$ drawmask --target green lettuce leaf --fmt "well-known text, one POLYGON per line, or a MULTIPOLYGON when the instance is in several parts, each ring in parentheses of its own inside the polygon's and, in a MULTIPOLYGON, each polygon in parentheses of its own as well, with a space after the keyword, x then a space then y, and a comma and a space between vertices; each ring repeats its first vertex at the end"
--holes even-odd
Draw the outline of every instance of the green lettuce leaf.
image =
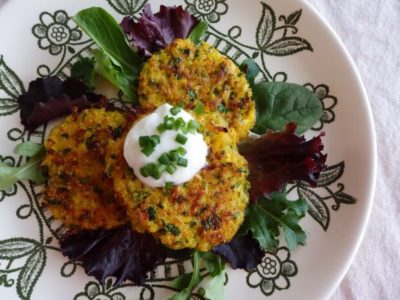
POLYGON ((113 63, 109 56, 106 55, 105 52, 100 49, 94 49, 92 52, 95 58, 96 63, 95 66, 95 72, 101 76, 106 79, 115 86, 118 87, 127 98, 134 103, 138 103, 137 93, 135 88, 137 84, 138 80, 137 76, 133 74, 123 72, 121 68, 113 63))
POLYGON ((306 237, 305 233, 299 224, 299 222, 306 214, 308 207, 305 199, 299 199, 294 201, 288 200, 286 192, 273 192, 268 197, 260 197, 257 203, 252 204, 247 208, 245 220, 240 229, 239 234, 244 235, 251 232, 253 237, 259 242, 261 247, 268 250, 276 249, 279 245, 279 237, 282 229, 286 242, 287 246, 291 251, 298 245, 305 245, 306 237))
POLYGON ((225 278, 225 270, 221 270, 221 271, 218 275, 211 279, 205 291, 205 295, 206 299, 215 300, 223 300, 224 298, 224 288, 225 278))
POLYGON ((30 142, 26 142, 18 145, 13 151, 17 154, 26 156, 30 158, 25 164, 18 167, 13 167, 6 164, 0 161, 0 190, 6 190, 12 187, 16 183, 21 180, 30 180, 38 184, 44 183, 45 178, 39 168, 40 164, 43 159, 45 155, 45 149, 43 145, 30 142))
POLYGON ((207 31, 209 26, 207 22, 203 21, 199 21, 199 23, 193 28, 188 37, 195 45, 199 45, 200 43, 204 41, 205 37, 207 31))
POLYGON ((199 252, 195 251, 193 254, 193 273, 184 274, 176 278, 172 283, 172 287, 173 287, 181 291, 168 299, 170 300, 185 300, 189 299, 189 297, 193 289, 198 286, 202 279, 200 272, 200 267, 199 263, 200 261, 200 257, 199 252))
POLYGON ((99 7, 92 7, 79 11, 73 18, 77 25, 90 36, 97 45, 101 51, 101 59, 96 62, 96 71, 123 91, 129 101, 136 102, 135 94, 138 78, 142 64, 141 60, 137 54, 128 44, 122 31, 119 25, 113 17, 103 9, 99 7))

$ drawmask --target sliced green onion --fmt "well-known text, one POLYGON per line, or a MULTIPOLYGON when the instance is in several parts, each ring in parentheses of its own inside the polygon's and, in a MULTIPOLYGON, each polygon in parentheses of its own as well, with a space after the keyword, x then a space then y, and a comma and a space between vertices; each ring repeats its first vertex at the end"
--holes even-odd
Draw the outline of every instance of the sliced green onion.
POLYGON ((170 161, 168 153, 165 153, 161 155, 158 159, 158 160, 161 164, 168 165, 169 165, 171 161, 170 161))
POLYGON ((146 147, 142 149, 142 153, 146 155, 147 157, 151 155, 155 150, 155 148, 153 147, 146 147))
POLYGON ((172 164, 171 164, 167 166, 166 170, 169 174, 173 175, 171 174, 174 174, 177 168, 172 164))
POLYGON ((177 150, 177 152, 180 154, 178 155, 184 156, 187 152, 185 148, 183 147, 179 147, 177 150))
POLYGON ((175 106, 170 109, 171 114, 175 116, 176 115, 181 111, 181 108, 179 106, 175 106))
POLYGON ((184 135, 180 133, 178 133, 175 139, 175 141, 177 141, 179 143, 184 145, 187 141, 187 137, 184 135))
POLYGON ((177 164, 178 166, 187 167, 188 163, 188 160, 184 158, 180 157, 177 162, 177 164))

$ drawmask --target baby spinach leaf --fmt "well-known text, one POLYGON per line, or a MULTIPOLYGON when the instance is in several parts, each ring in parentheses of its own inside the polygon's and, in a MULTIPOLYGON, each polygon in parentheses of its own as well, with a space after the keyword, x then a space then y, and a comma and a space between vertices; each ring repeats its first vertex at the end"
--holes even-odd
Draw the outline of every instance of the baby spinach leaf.
POLYGON ((258 203, 254 203, 249 206, 246 212, 246 218, 240 230, 240 234, 247 234, 251 232, 253 237, 257 239, 263 249, 271 250, 276 249, 279 245, 279 241, 280 231, 283 230, 288 249, 293 250, 298 244, 305 245, 306 235, 302 228, 300 227, 299 222, 306 214, 308 207, 305 199, 299 199, 294 201, 288 200, 286 192, 273 192, 268 197, 260 197, 258 203))
MULTIPOLYGON (((99 73, 107 79, 116 78, 118 79, 111 82, 116 85, 125 93, 135 89, 141 66, 141 61, 139 57, 128 44, 122 31, 119 25, 113 17, 103 9, 98 7, 93 7, 79 11, 73 18, 79 27, 88 34, 101 50, 103 54, 104 58, 96 63, 99 64, 107 64, 102 68, 97 67, 97 69, 107 70, 113 74, 106 76, 105 72, 99 73), (127 87, 129 84, 129 90, 127 87)), ((131 102, 136 100, 131 92, 125 95, 131 102)))
POLYGON ((45 155, 45 149, 43 145, 39 145, 35 146, 31 142, 27 142, 17 146, 14 152, 18 154, 26 153, 24 155, 30 157, 29 161, 23 165, 18 167, 10 166, 4 163, 0 162, 0 190, 6 190, 12 187, 16 183, 20 180, 30 180, 38 184, 43 183, 45 179, 42 173, 39 168, 39 166, 45 155))
POLYGON ((260 71, 259 67, 258 66, 255 62, 255 61, 249 58, 245 60, 244 60, 240 66, 241 71, 245 73, 247 81, 248 81, 252 88, 255 84, 255 79, 259 73, 260 71))
POLYGON ((258 134, 263 134, 269 129, 279 131, 283 130, 288 123, 293 122, 297 124, 296 133, 300 134, 310 129, 320 118, 322 114, 322 104, 319 98, 309 90, 303 86, 291 83, 279 82, 260 82, 253 87, 253 96, 256 103, 256 111, 257 113, 256 124, 252 131, 258 134))
POLYGON ((203 21, 201 21, 193 28, 188 37, 195 45, 199 45, 200 43, 204 41, 205 37, 208 27, 209 26, 207 22, 203 21))
POLYGON ((94 74, 95 62, 94 58, 92 58, 84 57, 72 65, 71 70, 71 77, 74 77, 80 79, 89 87, 93 90, 94 88, 94 74))

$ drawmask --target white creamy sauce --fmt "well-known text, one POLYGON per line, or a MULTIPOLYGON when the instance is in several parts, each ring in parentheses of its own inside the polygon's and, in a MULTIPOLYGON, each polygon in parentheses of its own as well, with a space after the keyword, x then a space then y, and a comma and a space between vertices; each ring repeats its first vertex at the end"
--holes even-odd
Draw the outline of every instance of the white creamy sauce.
POLYGON ((124 157, 129 166, 133 169, 135 174, 140 181, 151 187, 163 187, 167 183, 172 183, 176 185, 182 184, 192 179, 206 164, 206 159, 208 152, 208 148, 203 138, 202 134, 197 132, 185 134, 188 141, 183 145, 175 141, 177 134, 183 132, 172 130, 167 130, 162 133, 158 131, 157 127, 164 122, 164 117, 167 115, 176 119, 180 117, 187 123, 191 120, 194 120, 191 115, 182 109, 174 116, 170 111, 172 106, 168 104, 164 104, 156 109, 155 111, 137 122, 130 130, 127 135, 124 144, 124 157), (163 172, 160 178, 156 179, 150 176, 145 177, 140 173, 141 168, 150 163, 154 163, 158 164, 158 159, 162 154, 176 149, 182 146, 188 152, 182 157, 188 160, 188 164, 186 167, 180 166, 176 166, 176 170, 172 175, 167 172, 163 172), (142 149, 139 143, 140 136, 151 136, 157 134, 160 138, 160 143, 154 148, 154 152, 148 156, 142 153, 142 149))

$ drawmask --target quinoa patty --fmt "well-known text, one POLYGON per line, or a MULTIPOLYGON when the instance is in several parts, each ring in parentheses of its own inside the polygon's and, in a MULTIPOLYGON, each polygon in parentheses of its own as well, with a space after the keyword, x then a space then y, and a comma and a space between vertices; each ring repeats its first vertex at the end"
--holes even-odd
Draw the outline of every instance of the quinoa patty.
POLYGON ((173 249, 195 248, 201 251, 207 251, 216 245, 229 241, 237 231, 244 218, 244 212, 249 200, 248 194, 249 184, 247 180, 248 170, 246 161, 238 152, 236 144, 235 132, 221 125, 225 120, 218 120, 218 114, 209 114, 209 121, 205 123, 204 137, 209 148, 208 165, 204 168, 191 180, 183 185, 175 186, 169 190, 165 188, 152 188, 145 185, 135 177, 133 171, 126 163, 123 156, 123 148, 124 138, 109 143, 106 158, 106 171, 109 176, 114 179, 114 189, 117 199, 125 208, 133 227, 137 231, 151 233, 165 245, 173 249))
POLYGON ((45 146, 47 153, 42 166, 48 170, 49 177, 44 193, 44 205, 49 208, 55 218, 61 220, 65 225, 85 229, 110 228, 126 222, 126 216, 123 210, 115 201, 112 180, 105 175, 104 152, 108 141, 119 137, 126 122, 125 116, 121 112, 97 109, 88 109, 78 114, 70 115, 53 129, 45 142, 45 146))
POLYGON ((227 122, 229 127, 236 131, 239 139, 247 137, 249 130, 254 126, 255 118, 255 107, 250 87, 244 75, 232 60, 223 55, 207 43, 203 43, 197 47, 189 40, 182 40, 178 39, 164 49, 152 55, 145 64, 140 74, 139 87, 139 100, 142 107, 152 110, 165 103, 173 105, 181 105, 187 110, 199 109, 204 108, 204 114, 198 116, 199 122, 204 124, 204 116, 210 112, 219 112, 227 122))

